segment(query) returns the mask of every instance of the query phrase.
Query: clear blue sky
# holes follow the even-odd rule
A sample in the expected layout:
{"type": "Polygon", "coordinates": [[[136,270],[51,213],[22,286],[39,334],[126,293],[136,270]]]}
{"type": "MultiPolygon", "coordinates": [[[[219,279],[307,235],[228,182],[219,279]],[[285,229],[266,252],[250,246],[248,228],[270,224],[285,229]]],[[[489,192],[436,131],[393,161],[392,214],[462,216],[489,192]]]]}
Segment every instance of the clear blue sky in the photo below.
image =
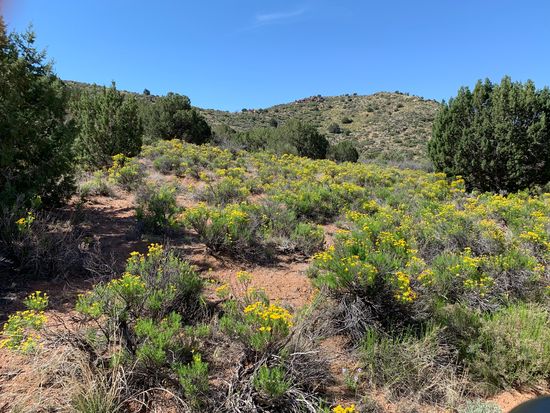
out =
{"type": "Polygon", "coordinates": [[[550,83],[550,2],[546,0],[294,0],[199,0],[195,1],[175,0],[0,0],[5,3],[3,13],[10,28],[21,32],[31,22],[37,34],[39,46],[46,47],[60,78],[102,84],[115,80],[119,88],[139,92],[146,88],[156,95],[172,91],[188,95],[194,105],[229,110],[265,107],[316,94],[331,95],[356,92],[360,94],[398,90],[439,100],[453,96],[460,85],[473,85],[477,79],[488,77],[497,81],[506,73],[516,80],[533,79],[539,88],[550,83]]]}

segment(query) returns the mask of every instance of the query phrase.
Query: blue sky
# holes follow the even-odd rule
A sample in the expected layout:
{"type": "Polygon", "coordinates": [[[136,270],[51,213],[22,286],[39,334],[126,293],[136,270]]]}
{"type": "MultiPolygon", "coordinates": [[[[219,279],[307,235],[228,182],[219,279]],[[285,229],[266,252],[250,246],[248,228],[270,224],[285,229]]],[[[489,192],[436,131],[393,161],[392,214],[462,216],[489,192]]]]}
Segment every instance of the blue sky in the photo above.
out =
{"type": "Polygon", "coordinates": [[[21,32],[32,22],[38,37],[38,46],[46,48],[60,78],[102,84],[115,80],[119,88],[140,92],[147,87],[154,95],[173,91],[188,95],[194,105],[227,110],[265,107],[316,94],[333,95],[356,92],[360,94],[398,90],[438,100],[450,98],[461,85],[473,85],[477,79],[488,77],[497,81],[507,73],[515,80],[533,79],[538,87],[550,84],[550,2],[543,0],[377,0],[216,0],[189,1],[185,0],[0,0],[4,7],[3,13],[10,28],[21,32]]]}

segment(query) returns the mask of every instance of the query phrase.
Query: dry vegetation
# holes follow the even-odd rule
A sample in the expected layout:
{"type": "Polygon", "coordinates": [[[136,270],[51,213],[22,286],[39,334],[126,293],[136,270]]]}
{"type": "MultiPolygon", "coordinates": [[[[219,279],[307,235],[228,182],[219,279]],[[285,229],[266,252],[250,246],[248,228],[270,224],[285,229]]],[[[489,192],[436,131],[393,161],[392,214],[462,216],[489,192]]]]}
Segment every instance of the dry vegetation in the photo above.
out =
{"type": "MultiPolygon", "coordinates": [[[[465,193],[463,180],[447,180],[440,174],[362,164],[344,164],[263,153],[236,152],[163,140],[145,148],[137,159],[116,155],[112,168],[81,177],[78,196],[55,219],[32,212],[20,218],[4,213],[2,225],[16,225],[17,242],[6,243],[24,251],[32,266],[12,260],[8,266],[20,269],[3,288],[3,318],[19,309],[5,325],[0,361],[0,409],[18,412],[160,412],[183,411],[258,412],[397,412],[428,411],[491,412],[499,409],[482,399],[509,389],[545,391],[549,375],[550,333],[548,314],[550,196],[521,193],[507,196],[465,193]],[[42,269],[39,264],[46,247],[52,253],[42,269]],[[64,250],[57,247],[55,235],[68,245],[64,250]],[[33,282],[31,274],[47,279],[33,282]],[[23,299],[36,289],[42,293],[23,299]]],[[[2,254],[17,258],[17,251],[2,254]]]]}

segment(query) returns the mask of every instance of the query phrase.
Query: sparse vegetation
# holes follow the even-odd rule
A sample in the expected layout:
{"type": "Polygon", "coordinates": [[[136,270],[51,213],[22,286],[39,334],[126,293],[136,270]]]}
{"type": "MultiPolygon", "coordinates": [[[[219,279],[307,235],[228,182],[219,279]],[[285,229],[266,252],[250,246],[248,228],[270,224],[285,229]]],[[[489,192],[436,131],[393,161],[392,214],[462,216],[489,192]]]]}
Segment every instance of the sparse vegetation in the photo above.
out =
{"type": "MultiPolygon", "coordinates": [[[[348,139],[353,141],[362,159],[377,161],[390,161],[401,162],[406,161],[423,168],[429,168],[430,161],[427,152],[427,143],[431,136],[432,124],[439,106],[437,102],[403,94],[387,93],[378,93],[368,96],[350,96],[342,101],[342,96],[322,97],[313,97],[290,103],[275,106],[262,111],[258,110],[235,113],[203,109],[199,109],[214,129],[219,125],[226,125],[237,132],[248,133],[254,129],[271,127],[270,122],[275,112],[279,128],[289,120],[296,119],[304,123],[315,125],[320,133],[326,133],[331,124],[343,124],[349,133],[348,139]],[[403,106],[396,112],[385,108],[397,108],[398,104],[403,106]],[[396,138],[401,138],[403,142],[397,142],[396,138]],[[309,106],[312,101],[317,106],[309,106]]],[[[336,144],[339,140],[332,138],[342,136],[329,133],[327,137],[331,144],[336,144]]]]}

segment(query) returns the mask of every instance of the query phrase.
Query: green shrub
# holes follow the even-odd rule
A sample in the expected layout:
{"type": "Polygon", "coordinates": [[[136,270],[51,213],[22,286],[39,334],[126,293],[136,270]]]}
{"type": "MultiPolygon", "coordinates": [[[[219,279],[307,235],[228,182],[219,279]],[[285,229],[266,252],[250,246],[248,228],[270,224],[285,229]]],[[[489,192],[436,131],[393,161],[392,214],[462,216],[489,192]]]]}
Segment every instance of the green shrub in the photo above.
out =
{"type": "Polygon", "coordinates": [[[192,362],[185,364],[180,364],[175,366],[175,370],[180,384],[186,397],[191,400],[191,402],[195,407],[204,404],[204,397],[207,392],[209,387],[208,374],[208,364],[203,361],[201,355],[197,353],[194,353],[192,362]]]}
{"type": "Polygon", "coordinates": [[[290,239],[295,249],[308,256],[322,249],[324,242],[324,231],[322,227],[317,225],[302,222],[298,222],[294,228],[290,236],[290,239]]]}
{"type": "Polygon", "coordinates": [[[482,319],[479,335],[473,338],[469,348],[469,356],[467,363],[472,375],[497,389],[515,387],[536,386],[550,378],[550,323],[548,311],[539,305],[518,304],[503,309],[482,319]]]}
{"type": "Polygon", "coordinates": [[[187,209],[184,215],[184,224],[195,231],[210,250],[214,252],[224,252],[237,257],[259,260],[264,260],[272,255],[271,246],[264,242],[260,229],[260,222],[255,219],[255,206],[244,204],[230,204],[222,208],[209,208],[204,203],[187,209]]]}
{"type": "Polygon", "coordinates": [[[325,136],[319,133],[314,126],[303,123],[297,120],[290,120],[282,126],[275,129],[278,138],[287,141],[297,149],[297,154],[300,156],[307,157],[313,159],[321,159],[325,158],[329,144],[325,136]]]}
{"type": "Polygon", "coordinates": [[[27,297],[23,302],[27,310],[19,311],[10,315],[5,323],[1,332],[0,349],[5,348],[19,351],[26,353],[36,350],[39,344],[39,337],[38,333],[43,327],[47,319],[43,312],[47,308],[49,299],[47,294],[36,291],[27,297]]]}
{"type": "Polygon", "coordinates": [[[13,205],[17,199],[28,201],[39,195],[46,204],[61,202],[68,198],[74,190],[72,145],[76,132],[71,121],[67,122],[66,116],[68,97],[65,86],[54,73],[50,63],[45,62],[46,54],[34,48],[35,36],[33,32],[28,32],[22,35],[12,34],[8,36],[4,25],[0,17],[0,207],[13,205]]]}
{"type": "Polygon", "coordinates": [[[200,201],[204,201],[210,204],[218,206],[224,206],[230,203],[236,203],[244,201],[250,195],[250,191],[246,184],[243,180],[230,176],[225,176],[216,182],[207,184],[206,187],[198,192],[197,197],[200,201]]]}
{"type": "Polygon", "coordinates": [[[472,92],[466,86],[460,89],[457,96],[441,107],[433,126],[433,134],[428,146],[429,154],[437,170],[453,176],[459,175],[463,176],[469,187],[485,191],[497,191],[501,190],[514,191],[536,185],[543,185],[550,181],[550,124],[546,121],[550,114],[550,92],[548,88],[537,90],[532,80],[525,83],[514,82],[508,77],[504,77],[500,84],[494,84],[487,80],[478,82],[472,92]]]}
{"type": "Polygon", "coordinates": [[[359,158],[359,154],[356,148],[351,142],[347,141],[343,141],[329,147],[327,155],[327,158],[336,162],[357,162],[359,158]]]}
{"type": "Polygon", "coordinates": [[[329,125],[327,129],[329,133],[340,134],[342,131],[340,127],[337,123],[333,123],[329,125]]]}
{"type": "Polygon", "coordinates": [[[316,222],[324,223],[341,213],[341,208],[343,205],[343,200],[335,190],[326,185],[318,184],[307,184],[298,188],[285,191],[278,191],[273,195],[273,199],[284,204],[297,215],[298,218],[303,218],[310,219],[316,222]]]}
{"type": "Polygon", "coordinates": [[[84,90],[78,99],[74,102],[73,109],[74,118],[79,128],[79,133],[75,143],[75,150],[79,157],[81,165],[87,168],[100,168],[109,165],[113,156],[118,154],[122,154],[129,157],[137,155],[141,149],[143,128],[139,118],[137,102],[135,98],[124,94],[116,89],[114,81],[110,88],[102,87],[96,87],[84,90]]]}
{"type": "Polygon", "coordinates": [[[360,340],[365,330],[372,324],[380,324],[396,328],[410,323],[414,315],[415,309],[413,305],[417,297],[411,272],[417,271],[417,266],[411,249],[407,247],[407,242],[400,235],[381,230],[378,234],[369,229],[366,233],[361,232],[355,233],[344,232],[338,235],[337,242],[326,250],[314,256],[310,270],[315,285],[326,290],[329,295],[337,301],[336,311],[333,315],[337,329],[346,333],[355,341],[360,340]]]}
{"type": "Polygon", "coordinates": [[[227,301],[224,305],[224,314],[220,321],[220,326],[227,334],[238,339],[250,349],[260,354],[271,351],[287,338],[293,325],[293,318],[291,313],[286,309],[276,304],[272,304],[262,290],[257,290],[249,287],[252,277],[249,273],[242,271],[237,274],[237,279],[242,285],[244,293],[240,298],[227,301]]]}
{"type": "Polygon", "coordinates": [[[290,387],[290,382],[286,379],[285,371],[280,366],[270,367],[263,365],[257,370],[253,380],[254,388],[266,398],[274,400],[279,398],[285,394],[290,387]]]}
{"type": "Polygon", "coordinates": [[[155,233],[160,233],[175,228],[176,224],[176,216],[180,211],[176,201],[176,188],[168,184],[164,184],[159,187],[150,185],[143,188],[136,194],[136,216],[139,222],[143,227],[145,231],[149,231],[155,233]]]}
{"type": "MultiPolygon", "coordinates": [[[[108,356],[113,366],[123,366],[126,370],[126,385],[144,391],[172,380],[176,374],[181,379],[187,377],[184,373],[188,368],[195,372],[198,368],[197,354],[192,351],[197,347],[196,335],[188,334],[189,330],[184,328],[184,323],[194,322],[201,317],[203,281],[190,264],[180,259],[173,251],[164,249],[161,245],[151,243],[146,254],[132,252],[123,275],[106,283],[97,284],[89,293],[79,295],[75,309],[89,320],[94,320],[98,327],[88,333],[87,345],[98,358],[108,356]],[[118,344],[113,348],[113,341],[118,344]]],[[[201,365],[201,380],[207,380],[206,367],[201,365]]],[[[193,400],[197,397],[188,387],[186,396],[193,400]]],[[[179,380],[182,387],[189,383],[179,380]]]]}

